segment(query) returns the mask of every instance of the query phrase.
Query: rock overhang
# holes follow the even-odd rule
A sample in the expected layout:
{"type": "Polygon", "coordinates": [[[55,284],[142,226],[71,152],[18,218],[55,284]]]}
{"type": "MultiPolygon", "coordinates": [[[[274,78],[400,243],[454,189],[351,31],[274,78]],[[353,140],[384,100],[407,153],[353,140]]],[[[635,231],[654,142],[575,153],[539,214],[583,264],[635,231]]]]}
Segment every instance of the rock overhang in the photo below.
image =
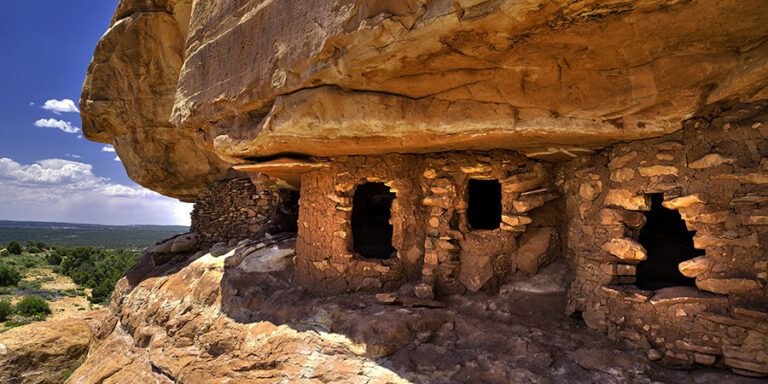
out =
{"type": "MultiPolygon", "coordinates": [[[[529,1],[292,1],[195,2],[192,7],[183,58],[172,93],[166,93],[161,121],[182,136],[193,136],[196,146],[185,146],[184,153],[197,151],[216,165],[196,172],[190,183],[198,185],[225,166],[288,154],[304,156],[329,156],[392,153],[420,153],[466,149],[514,149],[532,157],[550,160],[568,159],[617,142],[661,136],[679,130],[681,122],[713,103],[747,102],[768,98],[768,22],[768,4],[761,1],[630,1],[603,2],[529,1]]],[[[147,174],[139,182],[156,190],[168,181],[147,174]]],[[[138,157],[125,166],[140,170],[152,165],[138,157]]],[[[189,160],[171,159],[182,179],[189,160]]],[[[90,119],[110,118],[109,112],[83,110],[90,119]]],[[[120,123],[105,130],[118,133],[120,123]]]]}

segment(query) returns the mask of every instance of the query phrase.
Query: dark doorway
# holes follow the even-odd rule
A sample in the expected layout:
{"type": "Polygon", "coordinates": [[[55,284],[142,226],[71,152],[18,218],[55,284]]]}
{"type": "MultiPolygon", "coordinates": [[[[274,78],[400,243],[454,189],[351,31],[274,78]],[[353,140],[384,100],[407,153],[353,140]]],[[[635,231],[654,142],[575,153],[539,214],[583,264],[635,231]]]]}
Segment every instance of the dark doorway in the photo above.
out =
{"type": "Polygon", "coordinates": [[[353,235],[353,243],[354,251],[363,257],[369,259],[385,259],[397,256],[396,251],[392,244],[393,228],[390,222],[392,203],[396,195],[382,182],[360,184],[355,190],[351,222],[353,235]]]}
{"type": "Polygon", "coordinates": [[[501,202],[502,195],[501,190],[501,183],[497,180],[482,180],[470,179],[468,186],[468,202],[467,217],[469,225],[472,229],[499,229],[501,222],[502,205],[501,202]]]}
{"type": "Polygon", "coordinates": [[[646,290],[654,290],[674,286],[695,286],[695,279],[687,277],[681,274],[678,267],[679,263],[697,256],[704,255],[704,251],[693,248],[693,236],[695,232],[689,232],[678,211],[663,207],[663,194],[651,194],[652,203],[651,210],[646,213],[647,224],[642,228],[639,237],[640,244],[644,246],[647,252],[647,259],[637,265],[636,283],[639,288],[646,290]]]}
{"type": "Polygon", "coordinates": [[[283,233],[294,233],[298,232],[298,224],[299,202],[300,195],[299,191],[291,190],[279,190],[281,202],[276,208],[270,218],[267,233],[271,234],[271,235],[283,233]]]}

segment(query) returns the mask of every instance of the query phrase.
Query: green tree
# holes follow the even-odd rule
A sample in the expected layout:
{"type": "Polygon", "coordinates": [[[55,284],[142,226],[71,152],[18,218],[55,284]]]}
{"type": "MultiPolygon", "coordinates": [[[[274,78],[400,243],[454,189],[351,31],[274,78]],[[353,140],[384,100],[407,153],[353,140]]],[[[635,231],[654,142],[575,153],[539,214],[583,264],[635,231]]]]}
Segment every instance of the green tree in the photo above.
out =
{"type": "Polygon", "coordinates": [[[5,321],[14,313],[14,309],[10,301],[6,300],[0,300],[0,322],[4,322],[5,321]]]}
{"type": "Polygon", "coordinates": [[[62,249],[60,255],[62,259],[60,267],[63,274],[70,277],[78,285],[93,289],[91,299],[95,302],[104,302],[108,300],[118,280],[137,263],[139,255],[135,253],[121,250],[116,251],[110,250],[103,250],[90,247],[77,247],[79,248],[62,249]]]}
{"type": "Polygon", "coordinates": [[[22,276],[16,269],[6,265],[0,265],[0,286],[16,286],[22,280],[22,276]]]}
{"type": "Polygon", "coordinates": [[[22,247],[19,243],[14,241],[14,242],[9,243],[7,247],[5,248],[7,249],[9,253],[16,255],[21,255],[23,251],[22,247]]]}
{"type": "Polygon", "coordinates": [[[41,296],[27,296],[16,304],[16,313],[23,316],[32,317],[43,318],[46,316],[51,314],[52,312],[47,302],[41,296]]]}

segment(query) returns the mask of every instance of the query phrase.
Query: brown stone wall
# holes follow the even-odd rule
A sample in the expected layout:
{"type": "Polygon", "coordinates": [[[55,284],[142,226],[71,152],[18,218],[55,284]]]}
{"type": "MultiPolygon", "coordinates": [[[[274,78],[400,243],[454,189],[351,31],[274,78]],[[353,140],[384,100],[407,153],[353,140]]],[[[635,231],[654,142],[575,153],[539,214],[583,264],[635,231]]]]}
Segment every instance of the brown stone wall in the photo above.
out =
{"type": "Polygon", "coordinates": [[[516,272],[532,273],[558,255],[558,228],[559,216],[556,209],[535,209],[558,197],[550,179],[548,166],[510,151],[457,152],[422,155],[401,155],[331,158],[329,167],[303,174],[296,260],[302,282],[321,291],[332,292],[361,290],[382,291],[397,289],[405,282],[418,283],[417,291],[424,295],[460,293],[467,291],[494,290],[516,272]],[[352,230],[350,221],[355,187],[366,182],[384,182],[397,195],[392,207],[393,243],[398,258],[386,260],[364,260],[352,251],[352,230]],[[502,186],[502,225],[497,230],[471,230],[467,223],[467,184],[471,178],[499,180],[502,186]]]}
{"type": "Polygon", "coordinates": [[[217,242],[260,237],[266,231],[266,227],[276,208],[280,204],[282,194],[268,188],[258,187],[248,178],[236,178],[211,183],[207,191],[200,195],[195,205],[192,215],[192,231],[201,234],[204,243],[209,245],[217,242]]]}
{"type": "Polygon", "coordinates": [[[419,226],[425,216],[419,201],[419,162],[417,156],[388,156],[383,157],[353,157],[332,159],[329,168],[306,173],[302,177],[296,264],[302,281],[306,286],[325,292],[336,292],[362,290],[395,290],[404,282],[418,277],[423,246],[423,231],[419,226]],[[352,252],[352,231],[351,226],[352,204],[355,188],[366,182],[383,182],[397,195],[392,204],[393,245],[397,252],[397,258],[382,260],[364,260],[352,252]]]}
{"type": "Polygon", "coordinates": [[[559,197],[550,181],[549,167],[542,163],[532,161],[515,152],[494,151],[489,153],[447,153],[441,156],[424,158],[421,175],[422,190],[425,194],[422,203],[427,209],[429,217],[424,227],[426,235],[423,277],[425,284],[434,284],[439,292],[446,294],[468,291],[476,292],[485,287],[493,291],[518,270],[534,274],[540,265],[550,262],[553,252],[548,245],[557,243],[556,221],[551,217],[541,216],[543,220],[535,220],[531,211],[559,197]],[[474,230],[469,227],[467,216],[468,201],[467,186],[470,179],[498,179],[502,188],[502,222],[499,229],[487,230],[474,230]]]}
{"type": "Polygon", "coordinates": [[[745,373],[768,373],[768,227],[768,113],[761,103],[727,111],[713,111],[710,116],[687,121],[682,131],[662,138],[618,145],[597,155],[582,157],[560,167],[558,178],[562,181],[566,205],[567,225],[566,255],[574,267],[576,276],[569,293],[569,311],[582,311],[587,324],[630,346],[647,349],[649,358],[673,365],[689,366],[695,363],[724,365],[745,373]],[[689,230],[695,231],[694,246],[707,254],[680,264],[680,270],[686,276],[695,277],[696,287],[676,287],[644,292],[635,286],[636,266],[646,258],[645,249],[637,241],[639,232],[645,223],[643,212],[650,209],[650,193],[663,193],[665,207],[679,211],[689,230]]]}

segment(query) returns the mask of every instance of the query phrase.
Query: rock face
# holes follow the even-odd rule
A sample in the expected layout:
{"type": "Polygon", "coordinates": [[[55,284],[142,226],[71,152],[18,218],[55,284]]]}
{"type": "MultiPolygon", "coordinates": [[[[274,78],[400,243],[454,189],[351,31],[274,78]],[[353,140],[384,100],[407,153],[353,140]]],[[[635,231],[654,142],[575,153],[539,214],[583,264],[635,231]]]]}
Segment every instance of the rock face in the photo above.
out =
{"type": "Polygon", "coordinates": [[[84,358],[94,338],[94,333],[88,321],[81,319],[41,322],[14,329],[0,335],[0,382],[7,383],[41,384],[46,383],[62,383],[84,358]]]}
{"type": "Polygon", "coordinates": [[[179,75],[184,59],[184,44],[189,17],[191,1],[146,1],[121,1],[109,30],[105,33],[96,49],[84,84],[80,103],[84,135],[91,140],[113,144],[130,177],[140,184],[161,193],[186,200],[194,200],[208,182],[212,181],[227,166],[216,155],[202,150],[196,145],[191,131],[176,129],[169,121],[174,102],[179,75]]]}
{"type": "Polygon", "coordinates": [[[506,383],[515,382],[538,383],[623,383],[680,382],[713,383],[722,382],[745,383],[758,382],[720,372],[682,372],[651,366],[642,353],[616,350],[579,324],[563,318],[564,292],[561,273],[553,274],[561,287],[546,294],[529,294],[527,301],[504,294],[491,298],[465,299],[459,296],[433,309],[433,301],[416,299],[404,292],[390,293],[384,305],[373,295],[356,293],[331,297],[315,297],[293,283],[293,265],[281,261],[292,245],[291,240],[271,243],[257,242],[243,243],[219,258],[203,251],[186,260],[154,267],[148,255],[118,285],[107,317],[83,365],[73,373],[68,383],[269,383],[288,382],[325,383],[506,383]],[[619,362],[618,370],[607,360],[619,362]]]}
{"type": "MultiPolygon", "coordinates": [[[[515,149],[539,158],[566,158],[619,141],[659,136],[680,129],[680,121],[714,102],[750,102],[768,97],[767,4],[761,0],[694,1],[667,0],[602,2],[596,1],[357,0],[225,1],[122,1],[110,29],[98,46],[81,97],[84,131],[90,139],[114,143],[132,178],[150,188],[175,197],[192,198],[225,166],[220,159],[233,163],[285,153],[319,156],[400,152],[424,152],[454,149],[515,149]]],[[[721,160],[710,157],[697,164],[705,165],[721,160]]]]}

